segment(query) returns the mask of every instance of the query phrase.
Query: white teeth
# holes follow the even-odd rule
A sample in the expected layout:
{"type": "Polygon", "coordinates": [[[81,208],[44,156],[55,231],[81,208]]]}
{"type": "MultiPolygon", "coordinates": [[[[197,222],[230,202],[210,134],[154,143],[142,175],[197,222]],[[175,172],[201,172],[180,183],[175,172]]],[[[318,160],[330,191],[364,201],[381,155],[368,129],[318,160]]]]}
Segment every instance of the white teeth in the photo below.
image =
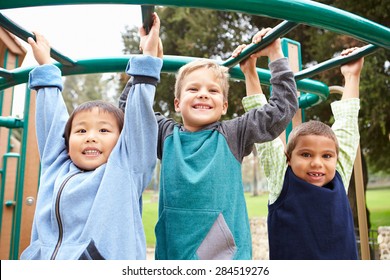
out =
{"type": "Polygon", "coordinates": [[[310,176],[319,177],[324,175],[317,173],[309,173],[310,176]]]}
{"type": "Polygon", "coordinates": [[[87,155],[99,155],[100,153],[100,151],[96,150],[85,150],[83,153],[87,155]]]}
{"type": "Polygon", "coordinates": [[[202,105],[198,105],[194,107],[197,109],[208,109],[211,107],[202,105]]]}

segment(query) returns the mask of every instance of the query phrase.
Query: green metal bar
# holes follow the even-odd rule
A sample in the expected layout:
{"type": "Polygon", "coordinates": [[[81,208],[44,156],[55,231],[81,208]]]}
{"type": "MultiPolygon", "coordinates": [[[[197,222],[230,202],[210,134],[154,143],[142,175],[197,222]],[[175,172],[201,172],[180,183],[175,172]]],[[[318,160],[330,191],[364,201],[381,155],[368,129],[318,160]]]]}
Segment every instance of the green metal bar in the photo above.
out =
{"type": "Polygon", "coordinates": [[[24,122],[22,121],[24,120],[12,117],[6,117],[0,116],[0,127],[13,128],[19,128],[23,127],[24,122]]]}
{"type": "Polygon", "coordinates": [[[242,51],[240,55],[234,58],[232,57],[228,59],[221,64],[229,68],[238,64],[242,61],[249,57],[250,55],[263,49],[269,45],[277,39],[283,36],[299,25],[292,22],[284,21],[273,28],[271,32],[266,35],[262,40],[262,41],[256,44],[251,43],[242,51]]]}
{"type": "Polygon", "coordinates": [[[7,169],[7,163],[9,158],[17,158],[19,163],[19,161],[20,155],[16,153],[5,153],[3,156],[3,166],[1,170],[0,168],[0,175],[1,179],[0,183],[0,205],[1,203],[0,212],[0,234],[2,231],[2,227],[3,211],[4,207],[2,206],[5,205],[4,198],[5,188],[7,169]]]}
{"type": "Polygon", "coordinates": [[[368,45],[364,47],[363,47],[359,50],[353,54],[346,56],[339,56],[328,60],[306,69],[299,72],[295,74],[295,79],[298,80],[311,77],[317,74],[330,69],[337,67],[341,65],[360,58],[366,56],[375,52],[379,49],[379,47],[372,45],[368,45]]]}
{"type": "Polygon", "coordinates": [[[0,9],[6,9],[24,7],[41,6],[79,4],[116,4],[152,5],[161,6],[186,7],[202,8],[220,10],[232,11],[280,19],[326,29],[341,34],[347,35],[390,50],[390,32],[389,28],[352,13],[337,8],[313,1],[303,0],[242,0],[238,1],[234,0],[162,0],[109,0],[111,1],[103,0],[13,0],[0,2],[0,9]]]}
{"type": "MultiPolygon", "coordinates": [[[[4,60],[3,62],[2,69],[3,69],[9,73],[8,69],[7,71],[6,69],[8,62],[8,57],[9,51],[7,47],[5,50],[4,56],[4,60]]],[[[4,93],[4,91],[0,91],[0,116],[2,116],[3,112],[4,93]]],[[[6,75],[7,78],[10,78],[8,77],[10,76],[6,75]]],[[[1,78],[1,74],[0,76],[1,78]]]]}
{"type": "MultiPolygon", "coordinates": [[[[55,63],[62,71],[62,75],[64,76],[80,74],[101,73],[118,72],[123,72],[129,60],[130,56],[120,56],[122,57],[100,58],[96,58],[85,60],[79,60],[76,65],[71,67],[55,63]]],[[[319,96],[316,100],[320,102],[326,99],[329,93],[329,90],[327,86],[321,82],[309,79],[304,79],[297,82],[298,90],[305,92],[309,92],[319,96]]],[[[162,72],[167,73],[174,73],[182,66],[198,58],[181,56],[171,56],[167,55],[162,59],[164,60],[162,72]]],[[[0,90],[19,84],[24,83],[28,80],[28,73],[35,67],[27,67],[29,68],[11,70],[14,77],[13,81],[8,81],[0,77],[0,90]]],[[[270,75],[269,70],[259,69],[258,67],[258,73],[264,85],[270,85],[270,75]]],[[[230,74],[232,78],[244,80],[244,76],[237,64],[235,67],[230,68],[230,74]]]]}
{"type": "MultiPolygon", "coordinates": [[[[0,14],[0,26],[27,42],[28,37],[33,37],[35,40],[35,35],[32,33],[26,30],[20,26],[16,23],[9,19],[1,13],[0,14]]],[[[73,65],[77,62],[73,60],[62,54],[55,49],[51,47],[50,53],[52,58],[65,65],[73,65]]]]}
{"type": "MultiPolygon", "coordinates": [[[[284,38],[282,39],[281,40],[281,45],[284,56],[289,57],[290,62],[297,65],[298,69],[294,69],[295,72],[295,70],[299,71],[302,70],[302,65],[301,46],[300,42],[288,38],[284,38]],[[292,45],[296,46],[297,50],[297,54],[296,61],[293,62],[292,59],[290,59],[292,55],[290,54],[289,49],[290,51],[289,46],[290,46],[292,45]]],[[[285,130],[285,140],[287,144],[288,142],[288,138],[293,128],[293,123],[291,120],[285,130]]],[[[300,110],[301,114],[300,118],[302,123],[304,121],[305,111],[306,110],[303,110],[301,106],[303,104],[299,104],[299,105],[302,110],[300,110]]],[[[299,96],[300,96],[306,93],[300,92],[299,91],[299,96]]],[[[300,97],[299,97],[299,101],[300,101],[300,97]]]]}
{"type": "Polygon", "coordinates": [[[0,68],[0,77],[3,77],[7,79],[12,79],[12,73],[11,73],[7,70],[3,68],[0,68]]]}
{"type": "Polygon", "coordinates": [[[4,95],[4,91],[2,90],[0,90],[0,117],[2,114],[3,103],[4,95]]]}
{"type": "Polygon", "coordinates": [[[141,8],[142,17],[143,21],[143,26],[146,32],[146,34],[148,34],[150,30],[153,23],[152,19],[152,15],[155,7],[151,5],[142,5],[141,8]]]}
{"type": "Polygon", "coordinates": [[[17,184],[15,190],[15,197],[14,199],[16,202],[13,218],[11,240],[10,259],[15,259],[15,260],[19,258],[20,234],[21,230],[20,229],[22,213],[24,188],[25,170],[27,149],[28,135],[28,126],[30,114],[29,112],[31,95],[31,91],[28,89],[26,89],[26,95],[24,107],[24,125],[21,144],[20,159],[18,163],[18,171],[17,184]]]}

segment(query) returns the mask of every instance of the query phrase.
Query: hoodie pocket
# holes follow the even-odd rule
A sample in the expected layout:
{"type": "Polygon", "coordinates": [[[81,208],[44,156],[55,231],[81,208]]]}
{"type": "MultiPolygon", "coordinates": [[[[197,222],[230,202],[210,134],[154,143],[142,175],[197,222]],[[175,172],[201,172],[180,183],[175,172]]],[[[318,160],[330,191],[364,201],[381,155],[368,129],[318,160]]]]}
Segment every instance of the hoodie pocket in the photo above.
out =
{"type": "Polygon", "coordinates": [[[207,235],[200,245],[197,251],[197,254],[200,260],[228,260],[233,259],[234,255],[236,251],[236,245],[232,234],[222,214],[220,213],[212,226],[209,231],[207,235]]]}
{"type": "Polygon", "coordinates": [[[236,249],[234,238],[223,216],[220,212],[211,210],[185,209],[171,208],[166,207],[160,216],[155,230],[156,236],[156,259],[167,259],[172,260],[177,259],[188,260],[205,259],[203,260],[218,259],[232,259],[235,253],[236,249]]]}

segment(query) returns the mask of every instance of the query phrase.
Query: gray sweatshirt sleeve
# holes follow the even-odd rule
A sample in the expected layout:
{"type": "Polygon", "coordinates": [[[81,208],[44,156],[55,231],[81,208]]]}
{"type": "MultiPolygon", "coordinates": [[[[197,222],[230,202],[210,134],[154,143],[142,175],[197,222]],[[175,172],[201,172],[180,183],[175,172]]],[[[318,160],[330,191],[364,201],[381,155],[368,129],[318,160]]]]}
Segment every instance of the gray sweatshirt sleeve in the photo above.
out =
{"type": "Polygon", "coordinates": [[[268,103],[260,108],[253,109],[241,116],[232,120],[223,122],[223,133],[226,135],[229,146],[236,158],[241,162],[244,156],[248,155],[252,151],[254,143],[261,143],[273,140],[283,132],[295,114],[298,108],[297,90],[294,75],[289,66],[287,58],[281,58],[270,63],[272,93],[268,103]]]}

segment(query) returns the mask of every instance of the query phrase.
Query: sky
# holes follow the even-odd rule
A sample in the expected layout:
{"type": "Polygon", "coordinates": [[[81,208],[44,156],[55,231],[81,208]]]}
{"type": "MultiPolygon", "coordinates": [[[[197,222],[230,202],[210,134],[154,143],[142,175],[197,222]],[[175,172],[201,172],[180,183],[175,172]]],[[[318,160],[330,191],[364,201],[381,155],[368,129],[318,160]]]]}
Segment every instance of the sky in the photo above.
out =
{"type": "MultiPolygon", "coordinates": [[[[47,38],[53,48],[67,56],[74,59],[121,55],[123,47],[121,33],[125,31],[125,26],[140,26],[142,22],[141,7],[136,5],[65,5],[63,6],[49,6],[25,8],[0,10],[3,14],[30,32],[35,31],[39,32],[47,38]]],[[[27,66],[36,65],[35,61],[32,55],[30,46],[22,40],[22,45],[26,48],[28,52],[22,66],[27,66]]]]}
{"type": "MultiPolygon", "coordinates": [[[[141,7],[138,5],[114,5],[72,5],[35,7],[0,10],[1,13],[29,32],[37,31],[44,35],[49,41],[51,46],[61,53],[74,60],[110,56],[122,55],[123,44],[121,35],[125,30],[126,25],[130,27],[139,26],[142,24],[142,18],[141,7]]],[[[17,116],[22,113],[24,104],[25,85],[15,87],[15,100],[13,108],[13,115],[17,116]]],[[[26,42],[19,40],[27,52],[26,56],[22,64],[23,68],[37,65],[31,51],[31,47],[26,42]]]]}

